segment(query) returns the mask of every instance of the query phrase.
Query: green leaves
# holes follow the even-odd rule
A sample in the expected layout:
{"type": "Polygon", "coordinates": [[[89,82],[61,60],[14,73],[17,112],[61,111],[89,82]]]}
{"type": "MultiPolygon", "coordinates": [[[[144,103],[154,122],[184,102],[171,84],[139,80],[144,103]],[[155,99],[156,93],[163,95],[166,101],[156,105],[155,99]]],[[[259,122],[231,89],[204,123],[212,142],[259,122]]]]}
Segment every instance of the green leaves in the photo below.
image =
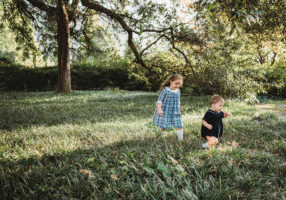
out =
{"type": "Polygon", "coordinates": [[[143,32],[143,26],[141,22],[140,25],[140,30],[139,34],[141,35],[143,32]]]}
{"type": "Polygon", "coordinates": [[[231,29],[229,33],[230,37],[234,32],[234,31],[236,28],[236,24],[234,23],[231,24],[231,29]]]}
{"type": "MultiPolygon", "coordinates": [[[[157,168],[156,169],[161,173],[162,173],[165,178],[170,178],[172,176],[172,173],[174,173],[173,175],[175,176],[181,176],[185,171],[185,169],[180,165],[174,162],[174,159],[172,162],[174,166],[170,166],[166,165],[161,161],[157,164],[157,168]]],[[[155,170],[147,166],[146,166],[142,168],[149,174],[155,174],[155,170]]]]}
{"type": "Polygon", "coordinates": [[[163,162],[159,162],[157,166],[157,169],[162,172],[162,174],[166,177],[170,177],[171,175],[171,173],[170,169],[166,166],[165,166],[163,162]]]}
{"type": "Polygon", "coordinates": [[[93,157],[87,159],[87,163],[93,163],[96,159],[93,157]]]}
{"type": "Polygon", "coordinates": [[[155,171],[151,168],[147,166],[143,167],[143,168],[147,173],[151,174],[155,174],[155,171]]]}

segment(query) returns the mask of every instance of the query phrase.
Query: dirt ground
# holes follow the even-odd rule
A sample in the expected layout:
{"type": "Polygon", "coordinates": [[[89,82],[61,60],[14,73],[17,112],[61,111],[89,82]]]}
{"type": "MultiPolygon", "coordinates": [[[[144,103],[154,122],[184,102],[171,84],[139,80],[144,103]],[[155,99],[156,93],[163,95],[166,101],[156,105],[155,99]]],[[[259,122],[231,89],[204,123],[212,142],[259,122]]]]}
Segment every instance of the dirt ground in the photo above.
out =
{"type": "Polygon", "coordinates": [[[270,103],[272,104],[257,104],[256,107],[263,110],[275,113],[279,118],[286,121],[286,104],[272,103],[274,104],[270,103]]]}

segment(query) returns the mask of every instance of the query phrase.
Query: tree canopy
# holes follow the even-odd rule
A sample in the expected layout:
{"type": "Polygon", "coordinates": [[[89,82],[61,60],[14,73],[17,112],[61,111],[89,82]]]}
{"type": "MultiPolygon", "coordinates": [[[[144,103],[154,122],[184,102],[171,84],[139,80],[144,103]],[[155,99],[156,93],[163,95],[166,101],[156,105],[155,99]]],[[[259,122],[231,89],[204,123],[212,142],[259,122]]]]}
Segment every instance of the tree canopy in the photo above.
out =
{"type": "Polygon", "coordinates": [[[148,84],[159,84],[160,80],[172,71],[178,71],[191,81],[190,87],[201,84],[208,90],[212,91],[212,85],[225,85],[225,82],[209,81],[208,74],[218,73],[217,76],[225,75],[229,79],[236,79],[247,80],[242,76],[234,73],[266,66],[272,66],[285,60],[285,18],[284,11],[286,7],[285,1],[254,0],[250,1],[241,0],[213,1],[198,0],[194,1],[156,1],[132,0],[128,1],[114,0],[104,1],[96,0],[51,0],[47,1],[37,0],[9,0],[3,1],[4,13],[3,18],[8,22],[9,26],[17,35],[17,41],[21,41],[27,50],[34,55],[40,52],[47,57],[57,57],[59,74],[57,91],[62,92],[67,92],[71,91],[70,82],[70,60],[76,62],[82,62],[89,57],[101,55],[100,59],[116,54],[124,48],[115,45],[128,45],[129,50],[120,55],[126,56],[130,53],[133,61],[130,67],[130,71],[134,76],[143,80],[148,84]],[[35,41],[40,41],[39,46],[35,45],[35,41]]]}

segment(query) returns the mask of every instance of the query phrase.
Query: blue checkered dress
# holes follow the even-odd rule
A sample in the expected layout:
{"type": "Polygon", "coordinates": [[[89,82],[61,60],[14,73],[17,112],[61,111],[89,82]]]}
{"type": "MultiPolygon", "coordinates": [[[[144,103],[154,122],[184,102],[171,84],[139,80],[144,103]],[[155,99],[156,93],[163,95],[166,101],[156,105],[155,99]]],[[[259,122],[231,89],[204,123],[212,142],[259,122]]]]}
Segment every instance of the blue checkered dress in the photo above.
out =
{"type": "Polygon", "coordinates": [[[170,127],[178,128],[182,128],[182,123],[181,114],[179,109],[180,105],[180,90],[172,90],[168,87],[164,87],[159,96],[157,104],[158,102],[162,102],[162,107],[163,115],[158,115],[157,112],[157,105],[154,115],[153,119],[153,123],[157,126],[161,128],[167,129],[170,127]]]}

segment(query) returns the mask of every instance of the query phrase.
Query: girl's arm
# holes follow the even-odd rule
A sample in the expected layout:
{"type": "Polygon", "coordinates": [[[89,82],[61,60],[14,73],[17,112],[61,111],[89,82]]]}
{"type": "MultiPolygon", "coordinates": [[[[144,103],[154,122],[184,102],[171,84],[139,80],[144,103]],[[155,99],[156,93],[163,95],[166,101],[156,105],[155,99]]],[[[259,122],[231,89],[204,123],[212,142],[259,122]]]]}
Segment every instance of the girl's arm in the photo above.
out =
{"type": "Polygon", "coordinates": [[[163,115],[162,107],[162,103],[161,102],[157,102],[157,114],[159,115],[163,115]]]}
{"type": "Polygon", "coordinates": [[[204,120],[202,120],[202,125],[209,129],[210,130],[213,128],[211,124],[208,123],[204,120]]]}
{"type": "Polygon", "coordinates": [[[166,90],[167,89],[163,88],[158,98],[157,105],[157,114],[159,115],[163,115],[162,106],[162,104],[165,98],[166,94],[166,90]]]}

